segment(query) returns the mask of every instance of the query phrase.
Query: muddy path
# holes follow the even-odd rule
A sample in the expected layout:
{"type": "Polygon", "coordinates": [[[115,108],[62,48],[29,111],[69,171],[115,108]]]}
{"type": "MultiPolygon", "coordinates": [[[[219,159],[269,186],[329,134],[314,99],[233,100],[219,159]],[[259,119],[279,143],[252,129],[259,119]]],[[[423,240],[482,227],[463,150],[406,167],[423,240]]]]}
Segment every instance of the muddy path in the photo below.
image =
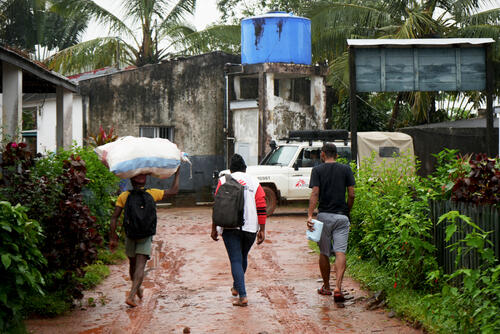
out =
{"type": "Polygon", "coordinates": [[[384,310],[366,311],[368,293],[360,289],[359,284],[349,278],[345,278],[344,289],[355,298],[341,308],[333,302],[334,298],[318,295],[316,289],[321,285],[316,255],[309,250],[305,236],[305,214],[278,214],[268,218],[266,240],[262,245],[254,245],[249,255],[249,263],[246,279],[249,307],[241,308],[232,306],[230,266],[222,239],[215,243],[210,237],[211,209],[206,207],[158,209],[158,233],[154,241],[152,258],[147,265],[149,271],[144,282],[145,291],[143,300],[138,308],[131,309],[124,302],[130,283],[127,273],[128,263],[112,266],[111,276],[95,289],[86,293],[81,307],[67,315],[52,319],[33,319],[26,322],[31,333],[49,334],[64,333],[92,334],[105,333],[181,333],[187,328],[193,333],[392,333],[421,333],[397,319],[389,318],[384,310]],[[93,298],[94,302],[89,305],[88,298],[93,298]]]}

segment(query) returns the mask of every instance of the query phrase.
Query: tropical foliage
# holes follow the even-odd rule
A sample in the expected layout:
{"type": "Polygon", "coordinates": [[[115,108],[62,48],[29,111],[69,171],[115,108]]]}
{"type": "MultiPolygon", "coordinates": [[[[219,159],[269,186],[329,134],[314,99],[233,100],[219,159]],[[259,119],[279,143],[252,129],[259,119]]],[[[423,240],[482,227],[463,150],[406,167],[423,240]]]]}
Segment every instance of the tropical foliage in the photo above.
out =
{"type": "Polygon", "coordinates": [[[20,205],[13,205],[5,201],[0,201],[0,252],[1,256],[0,273],[2,280],[0,287],[0,332],[6,333],[18,326],[23,316],[22,309],[24,300],[33,294],[38,295],[43,294],[42,289],[44,281],[40,272],[45,267],[46,261],[38,247],[43,238],[40,225],[27,217],[27,209],[20,205]]]}
{"type": "Polygon", "coordinates": [[[489,205],[498,193],[496,174],[500,159],[488,159],[484,156],[462,157],[454,150],[445,150],[436,155],[437,161],[436,172],[424,179],[414,173],[413,162],[408,157],[400,157],[391,165],[376,165],[371,161],[362,163],[356,174],[356,203],[351,214],[349,272],[373,289],[384,291],[389,307],[416,323],[423,324],[430,332],[495,333],[500,329],[500,324],[498,320],[500,283],[500,267],[493,253],[493,246],[489,239],[491,232],[483,230],[469,218],[455,211],[451,211],[439,218],[439,224],[446,224],[445,243],[450,243],[449,250],[455,254],[455,271],[448,275],[443,274],[443,269],[438,266],[434,252],[435,247],[431,233],[433,226],[429,219],[429,199],[447,199],[467,201],[474,205],[480,197],[489,205]],[[461,259],[471,253],[479,255],[477,263],[461,259]],[[455,233],[464,230],[471,231],[462,238],[456,238],[455,233]]]}
{"type": "Polygon", "coordinates": [[[352,222],[350,239],[362,257],[375,259],[394,275],[395,286],[401,285],[411,288],[424,288],[427,273],[437,268],[437,264],[433,255],[434,246],[430,243],[432,223],[428,217],[428,193],[416,174],[413,157],[407,156],[396,158],[394,163],[378,165],[371,159],[363,161],[356,178],[356,203],[351,214],[352,222]]]}
{"type": "Polygon", "coordinates": [[[493,254],[491,241],[488,240],[488,236],[491,232],[484,231],[473,222],[469,217],[462,215],[457,211],[451,211],[439,218],[439,224],[446,221],[450,222],[446,231],[446,242],[450,241],[453,235],[465,226],[472,228],[472,232],[467,234],[465,238],[450,245],[451,250],[457,253],[455,264],[457,269],[454,273],[443,277],[445,282],[438,293],[426,296],[429,314],[436,323],[445,324],[452,332],[469,333],[497,333],[500,329],[500,319],[498,315],[500,311],[500,265],[493,254]],[[479,255],[482,265],[475,268],[460,266],[461,258],[472,252],[479,255]],[[457,278],[462,283],[457,286],[457,278]]]}
{"type": "MultiPolygon", "coordinates": [[[[25,143],[12,143],[7,144],[2,154],[2,175],[0,191],[0,200],[25,206],[24,211],[27,217],[37,217],[45,238],[36,247],[43,256],[43,261],[47,263],[47,267],[41,270],[45,285],[42,290],[49,296],[42,296],[34,294],[27,296],[26,300],[12,299],[12,303],[18,302],[24,306],[25,311],[36,311],[48,315],[55,315],[67,310],[72,305],[74,298],[81,298],[83,289],[97,279],[90,274],[87,281],[85,268],[95,263],[98,259],[98,251],[108,233],[112,204],[111,199],[117,189],[118,180],[100,161],[92,149],[78,147],[68,151],[62,151],[57,154],[53,153],[44,158],[34,158],[27,149],[25,143]]],[[[0,229],[0,238],[4,237],[0,229]]]]}
{"type": "MultiPolygon", "coordinates": [[[[230,0],[218,0],[218,6],[223,14],[223,21],[232,24],[238,22],[241,17],[258,14],[274,8],[291,12],[311,18],[312,28],[312,41],[313,63],[327,63],[330,68],[328,81],[337,91],[339,101],[343,101],[348,95],[349,79],[347,61],[347,46],[346,39],[367,38],[392,38],[396,39],[409,38],[492,37],[497,41],[494,47],[494,57],[495,67],[500,68],[500,9],[492,0],[430,0],[426,1],[392,0],[320,0],[310,1],[292,0],[252,1],[230,0]]],[[[476,92],[464,93],[457,92],[445,93],[416,92],[385,94],[393,103],[391,108],[377,109],[377,113],[385,113],[390,114],[385,127],[391,130],[399,126],[466,118],[472,116],[470,110],[485,101],[485,95],[476,92]],[[453,101],[453,106],[435,110],[435,101],[453,101]],[[457,99],[460,101],[458,109],[453,108],[457,99]]],[[[196,50],[206,50],[211,45],[217,45],[212,39],[223,37],[223,26],[216,26],[217,34],[210,34],[210,30],[204,32],[205,36],[196,39],[196,45],[202,45],[206,41],[205,48],[199,46],[196,50]]],[[[218,44],[236,42],[234,38],[227,38],[218,44]]],[[[369,100],[359,98],[358,106],[369,100]]],[[[500,71],[496,71],[497,75],[496,83],[500,82],[500,71]]],[[[235,26],[229,26],[228,30],[233,31],[235,26]]]]}
{"type": "Polygon", "coordinates": [[[146,64],[153,64],[172,56],[175,52],[172,45],[187,35],[193,33],[194,29],[185,20],[187,16],[193,14],[197,0],[136,0],[123,2],[123,19],[122,19],[90,0],[62,0],[53,6],[51,10],[66,16],[83,15],[109,27],[109,36],[101,37],[75,45],[69,48],[62,50],[50,58],[47,62],[50,68],[65,74],[70,74],[112,65],[129,65],[142,66],[146,64]],[[135,36],[138,30],[140,36],[135,36]]]}
{"type": "Polygon", "coordinates": [[[38,60],[44,60],[52,50],[64,49],[77,43],[87,27],[88,17],[84,15],[72,16],[62,16],[50,11],[50,7],[60,1],[58,0],[5,0],[0,2],[0,43],[26,51],[34,56],[38,60]]]}
{"type": "MultiPolygon", "coordinates": [[[[306,12],[312,21],[313,57],[316,61],[329,60],[330,70],[329,82],[340,91],[341,95],[347,95],[348,75],[346,46],[346,38],[389,38],[400,39],[404,38],[491,37],[498,41],[500,34],[500,8],[495,8],[488,10],[482,10],[495,3],[491,1],[461,0],[437,1],[396,1],[346,0],[344,1],[314,1],[306,12]]],[[[413,117],[418,124],[429,120],[429,114],[434,111],[434,105],[436,97],[434,93],[417,92],[409,94],[398,93],[396,98],[391,119],[388,127],[392,129],[397,118],[400,104],[407,104],[411,106],[413,117]]],[[[478,101],[486,98],[482,95],[470,94],[467,101],[477,105],[478,101]]],[[[500,45],[496,42],[495,51],[495,58],[500,61],[500,45]]]]}

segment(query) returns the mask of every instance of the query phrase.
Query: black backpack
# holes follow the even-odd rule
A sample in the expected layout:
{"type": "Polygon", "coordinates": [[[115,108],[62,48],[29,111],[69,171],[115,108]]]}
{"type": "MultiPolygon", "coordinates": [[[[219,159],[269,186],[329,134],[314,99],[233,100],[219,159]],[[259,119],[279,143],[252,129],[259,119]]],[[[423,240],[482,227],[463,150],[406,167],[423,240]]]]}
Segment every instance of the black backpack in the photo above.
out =
{"type": "Polygon", "coordinates": [[[244,211],[244,186],[242,185],[230,175],[225,174],[226,182],[221,185],[216,193],[213,208],[212,219],[216,226],[231,228],[240,227],[244,225],[243,213],[244,211]]]}
{"type": "Polygon", "coordinates": [[[136,240],[151,236],[156,234],[157,217],[156,208],[156,204],[151,194],[142,189],[131,190],[125,204],[123,225],[128,238],[136,240]]]}

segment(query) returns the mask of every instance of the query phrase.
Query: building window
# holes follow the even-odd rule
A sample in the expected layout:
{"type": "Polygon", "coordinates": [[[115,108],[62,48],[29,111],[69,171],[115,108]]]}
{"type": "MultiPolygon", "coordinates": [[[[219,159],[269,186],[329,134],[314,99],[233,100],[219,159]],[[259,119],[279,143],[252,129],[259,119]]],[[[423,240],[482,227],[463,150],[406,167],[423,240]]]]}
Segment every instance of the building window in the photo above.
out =
{"type": "Polygon", "coordinates": [[[34,154],[38,153],[37,152],[37,113],[39,108],[37,106],[33,107],[23,108],[22,113],[22,132],[21,130],[23,142],[27,143],[28,150],[34,154]]]}
{"type": "Polygon", "coordinates": [[[162,138],[170,140],[172,142],[174,142],[174,127],[169,127],[149,126],[141,126],[140,129],[140,137],[157,138],[162,138]]]}

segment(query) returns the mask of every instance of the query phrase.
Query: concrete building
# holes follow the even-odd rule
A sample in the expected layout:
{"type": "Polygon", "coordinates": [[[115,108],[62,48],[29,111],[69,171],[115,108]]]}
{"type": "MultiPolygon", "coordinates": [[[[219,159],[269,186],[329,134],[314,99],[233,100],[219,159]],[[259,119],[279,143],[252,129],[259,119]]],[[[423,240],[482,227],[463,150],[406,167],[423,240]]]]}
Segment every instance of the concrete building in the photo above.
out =
{"type": "Polygon", "coordinates": [[[228,157],[237,152],[244,157],[248,165],[257,165],[269,150],[269,141],[287,137],[289,130],[324,129],[326,121],[326,90],[325,79],[327,72],[327,67],[282,63],[262,63],[256,64],[242,65],[238,64],[228,65],[226,69],[228,85],[229,112],[227,116],[226,147],[228,157]]]}
{"type": "MultiPolygon", "coordinates": [[[[180,192],[192,194],[192,199],[198,202],[211,200],[212,175],[214,170],[223,168],[225,164],[224,159],[224,64],[238,62],[240,57],[219,52],[207,54],[181,59],[172,60],[158,64],[125,70],[88,79],[82,78],[79,82],[80,93],[84,96],[83,107],[84,120],[83,125],[85,136],[96,133],[101,125],[105,129],[113,126],[118,136],[139,136],[167,138],[177,144],[181,150],[188,153],[192,162],[192,169],[185,163],[181,169],[180,192]]],[[[149,185],[161,187],[166,186],[165,182],[154,178],[149,185]]]]}

